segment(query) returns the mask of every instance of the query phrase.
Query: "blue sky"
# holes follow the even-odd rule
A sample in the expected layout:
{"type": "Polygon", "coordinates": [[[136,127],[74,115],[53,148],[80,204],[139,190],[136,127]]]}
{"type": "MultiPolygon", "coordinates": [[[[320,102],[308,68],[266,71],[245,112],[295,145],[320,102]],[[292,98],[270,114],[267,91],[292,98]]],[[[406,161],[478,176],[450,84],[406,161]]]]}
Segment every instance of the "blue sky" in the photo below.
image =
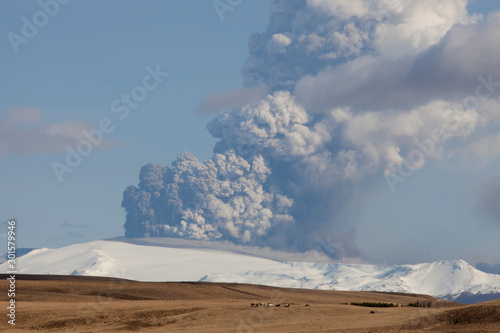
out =
{"type": "MultiPolygon", "coordinates": [[[[145,67],[159,65],[171,75],[108,137],[116,143],[114,149],[96,150],[60,184],[51,167],[52,161],[64,161],[65,153],[14,155],[1,158],[1,209],[5,218],[14,217],[19,221],[19,246],[57,246],[94,239],[122,235],[125,214],[120,205],[123,190],[130,184],[136,184],[139,167],[148,162],[168,164],[185,149],[202,158],[210,156],[215,141],[204,128],[210,117],[194,114],[198,104],[211,91],[241,86],[241,66],[248,54],[247,39],[251,33],[264,29],[268,19],[268,5],[266,1],[246,2],[226,14],[222,23],[210,2],[152,1],[145,4],[136,1],[94,2],[73,2],[61,7],[58,14],[47,23],[29,43],[20,45],[18,54],[14,53],[7,37],[2,39],[0,57],[1,85],[0,110],[4,117],[10,107],[31,107],[39,109],[46,124],[75,120],[97,123],[103,118],[115,116],[110,110],[111,102],[141,82],[146,72],[145,67]],[[86,226],[75,228],[62,227],[66,223],[86,226]]],[[[35,0],[2,4],[0,26],[2,36],[12,32],[20,34],[23,23],[21,17],[31,17],[41,9],[35,0]]]]}
{"type": "MultiPolygon", "coordinates": [[[[220,92],[243,87],[242,68],[249,54],[248,39],[252,33],[265,31],[269,18],[269,1],[243,1],[220,19],[211,1],[73,1],[59,6],[58,12],[26,43],[18,45],[17,54],[7,36],[12,32],[22,36],[23,16],[31,20],[42,9],[37,1],[0,2],[0,75],[0,121],[8,125],[16,140],[39,131],[43,132],[90,129],[106,117],[112,120],[116,130],[104,138],[104,144],[84,158],[83,162],[59,181],[51,165],[54,161],[65,163],[65,144],[40,142],[40,147],[26,152],[26,147],[8,143],[9,151],[0,153],[0,210],[3,222],[10,218],[18,220],[18,247],[58,247],[74,243],[124,235],[125,211],[120,206],[124,188],[138,183],[139,169],[148,162],[168,165],[185,150],[202,159],[211,157],[216,141],[205,128],[213,115],[197,114],[198,105],[215,89],[220,92]],[[113,101],[142,83],[148,68],[158,67],[169,74],[123,121],[110,109],[113,101]],[[26,116],[13,125],[9,119],[9,109],[26,116]]],[[[356,231],[356,240],[367,261],[389,264],[459,258],[475,262],[498,263],[500,224],[478,209],[481,188],[498,178],[498,155],[481,168],[460,157],[431,161],[392,192],[388,189],[382,172],[363,186],[363,199],[359,201],[356,214],[348,214],[356,231]]],[[[476,0],[468,6],[469,13],[487,13],[500,9],[498,1],[476,0]]],[[[10,140],[5,134],[0,140],[10,140]]]]}

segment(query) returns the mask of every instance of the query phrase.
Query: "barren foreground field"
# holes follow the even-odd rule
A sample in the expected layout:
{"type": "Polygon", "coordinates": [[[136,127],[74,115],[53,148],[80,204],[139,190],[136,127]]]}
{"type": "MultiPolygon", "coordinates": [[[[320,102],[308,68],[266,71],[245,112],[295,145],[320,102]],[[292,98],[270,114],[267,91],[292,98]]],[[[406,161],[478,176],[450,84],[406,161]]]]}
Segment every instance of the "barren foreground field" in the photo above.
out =
{"type": "MultiPolygon", "coordinates": [[[[500,301],[487,302],[470,306],[441,301],[426,295],[367,292],[347,292],[276,288],[254,285],[211,283],[148,283],[117,279],[91,277],[18,275],[16,282],[16,330],[20,332],[27,331],[115,332],[132,331],[157,332],[411,332],[415,331],[438,332],[500,332],[500,301]],[[347,305],[352,302],[379,302],[399,304],[399,307],[384,308],[347,305]],[[409,307],[401,306],[417,302],[431,307],[409,307]],[[270,303],[281,306],[264,306],[252,307],[251,303],[270,303]]],[[[5,275],[0,275],[1,301],[6,306],[8,285],[5,275]]],[[[0,323],[0,330],[5,331],[13,328],[7,322],[7,310],[3,306],[3,318],[0,323]]]]}

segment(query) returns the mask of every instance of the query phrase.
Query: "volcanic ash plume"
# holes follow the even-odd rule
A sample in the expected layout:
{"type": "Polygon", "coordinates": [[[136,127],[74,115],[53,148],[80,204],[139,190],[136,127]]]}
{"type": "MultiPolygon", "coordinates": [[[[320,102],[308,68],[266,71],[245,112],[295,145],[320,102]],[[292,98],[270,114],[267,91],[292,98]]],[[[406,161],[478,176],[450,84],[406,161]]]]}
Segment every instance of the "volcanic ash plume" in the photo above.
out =
{"type": "Polygon", "coordinates": [[[131,186],[125,191],[123,205],[135,208],[128,210],[126,227],[127,231],[126,236],[173,236],[197,239],[217,239],[222,238],[239,240],[247,242],[265,234],[272,225],[294,221],[288,212],[293,203],[290,199],[278,193],[264,190],[263,185],[270,172],[262,156],[257,154],[249,161],[235,155],[232,150],[221,154],[215,154],[212,159],[201,162],[189,153],[183,153],[173,163],[171,168],[148,164],[141,169],[139,189],[131,186]]]}
{"type": "Polygon", "coordinates": [[[291,107],[285,103],[290,97],[283,93],[275,98],[271,97],[258,105],[244,108],[238,113],[221,115],[209,124],[210,132],[217,137],[225,137],[217,147],[219,151],[210,159],[201,162],[189,153],[183,153],[172,164],[171,168],[148,164],[141,169],[139,188],[131,186],[124,193],[123,206],[127,209],[126,236],[173,236],[200,239],[229,239],[245,243],[252,242],[266,234],[269,229],[278,225],[294,223],[294,218],[289,214],[294,201],[282,193],[278,188],[266,185],[271,173],[269,162],[262,156],[272,150],[279,150],[281,154],[286,154],[286,139],[277,137],[287,135],[294,128],[307,120],[306,112],[296,106],[291,107]]]}
{"type": "MultiPolygon", "coordinates": [[[[275,0],[271,2],[270,22],[265,32],[252,35],[249,42],[250,54],[243,68],[245,88],[218,97],[214,92],[201,106],[209,107],[211,113],[216,106],[239,105],[231,110],[222,112],[207,125],[210,134],[219,140],[210,159],[200,161],[189,153],[183,153],[168,167],[148,164],[141,169],[139,187],[131,186],[125,190],[122,206],[127,210],[125,228],[127,237],[164,236],[206,240],[223,239],[237,243],[300,251],[315,249],[330,238],[327,251],[334,258],[358,256],[354,230],[350,225],[348,210],[354,211],[370,180],[391,177],[403,165],[412,170],[420,170],[430,158],[445,158],[455,152],[454,144],[469,145],[482,138],[478,130],[500,122],[491,99],[482,98],[480,107],[468,107],[460,96],[473,92],[478,83],[476,74],[499,69],[500,51],[477,41],[476,35],[487,36],[491,41],[499,38],[500,14],[493,14],[485,20],[468,14],[466,0],[328,0],[275,0]],[[473,53],[466,48],[469,42],[475,44],[473,53]],[[491,54],[485,61],[480,54],[491,54]]],[[[483,91],[497,87],[490,77],[483,91]]]]}
{"type": "Polygon", "coordinates": [[[213,239],[228,239],[238,243],[269,245],[278,248],[288,248],[296,245],[295,239],[299,231],[303,232],[303,238],[317,231],[316,224],[325,222],[325,216],[315,222],[306,223],[309,217],[318,217],[318,212],[331,212],[326,206],[336,206],[328,200],[332,197],[318,198],[319,194],[332,191],[325,184],[330,181],[325,178],[321,183],[320,176],[330,177],[333,171],[327,168],[329,154],[323,145],[331,140],[330,134],[332,122],[325,121],[313,123],[306,111],[296,104],[288,92],[278,92],[256,103],[220,115],[207,125],[212,136],[222,139],[216,144],[214,157],[201,162],[189,153],[183,153],[168,167],[148,164],[141,169],[139,187],[130,186],[124,193],[123,207],[127,210],[126,237],[157,236],[169,236],[208,240],[213,239]],[[294,205],[295,199],[310,202],[310,206],[302,204],[294,205]]]}

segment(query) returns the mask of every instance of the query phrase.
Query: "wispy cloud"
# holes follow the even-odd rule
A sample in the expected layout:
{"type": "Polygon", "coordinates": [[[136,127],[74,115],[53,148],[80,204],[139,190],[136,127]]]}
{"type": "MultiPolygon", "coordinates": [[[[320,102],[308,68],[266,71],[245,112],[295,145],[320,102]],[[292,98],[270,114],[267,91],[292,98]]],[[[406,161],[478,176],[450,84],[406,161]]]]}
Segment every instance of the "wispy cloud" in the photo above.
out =
{"type": "MultiPolygon", "coordinates": [[[[71,146],[86,138],[84,133],[91,130],[96,125],[80,120],[73,120],[48,124],[44,120],[42,114],[37,108],[29,107],[11,107],[0,119],[0,157],[16,155],[37,154],[47,154],[63,152],[66,146],[71,146]]],[[[112,142],[109,140],[104,144],[100,148],[106,148],[112,146],[112,142]]]]}
{"type": "Polygon", "coordinates": [[[262,99],[267,93],[267,89],[263,86],[252,88],[242,88],[229,90],[223,93],[219,93],[215,90],[208,94],[199,105],[197,111],[198,113],[207,114],[214,114],[226,110],[230,110],[234,108],[238,108],[251,103],[262,99]]]}

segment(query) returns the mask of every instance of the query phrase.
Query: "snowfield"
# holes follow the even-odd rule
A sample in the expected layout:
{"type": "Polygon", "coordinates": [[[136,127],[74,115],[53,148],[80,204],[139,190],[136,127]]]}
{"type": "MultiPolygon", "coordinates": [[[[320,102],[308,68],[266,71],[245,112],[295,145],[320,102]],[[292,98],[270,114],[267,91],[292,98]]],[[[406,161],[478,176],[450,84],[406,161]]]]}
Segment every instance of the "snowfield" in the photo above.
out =
{"type": "MultiPolygon", "coordinates": [[[[453,301],[462,295],[479,295],[500,293],[500,275],[485,273],[476,269],[463,260],[440,261],[413,265],[379,266],[355,264],[297,262],[283,262],[245,255],[213,250],[176,248],[157,246],[147,246],[111,241],[94,241],[55,249],[36,249],[17,259],[18,274],[29,274],[87,275],[123,278],[141,281],[196,281],[250,283],[281,287],[352,291],[374,291],[397,292],[426,294],[453,301]]],[[[7,262],[0,265],[0,272],[7,272],[7,262]]]]}

